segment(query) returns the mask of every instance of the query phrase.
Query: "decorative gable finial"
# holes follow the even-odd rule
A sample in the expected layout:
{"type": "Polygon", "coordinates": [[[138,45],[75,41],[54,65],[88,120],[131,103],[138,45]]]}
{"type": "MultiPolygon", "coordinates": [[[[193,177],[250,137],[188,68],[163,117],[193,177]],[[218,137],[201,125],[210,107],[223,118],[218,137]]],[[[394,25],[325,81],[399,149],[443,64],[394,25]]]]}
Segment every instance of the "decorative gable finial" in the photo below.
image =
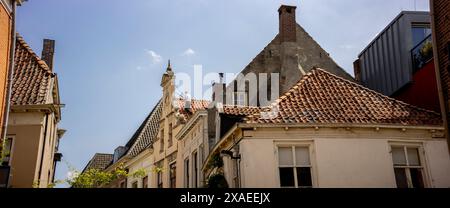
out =
{"type": "Polygon", "coordinates": [[[168,62],[168,66],[166,71],[172,71],[170,60],[169,58],[168,62]]]}

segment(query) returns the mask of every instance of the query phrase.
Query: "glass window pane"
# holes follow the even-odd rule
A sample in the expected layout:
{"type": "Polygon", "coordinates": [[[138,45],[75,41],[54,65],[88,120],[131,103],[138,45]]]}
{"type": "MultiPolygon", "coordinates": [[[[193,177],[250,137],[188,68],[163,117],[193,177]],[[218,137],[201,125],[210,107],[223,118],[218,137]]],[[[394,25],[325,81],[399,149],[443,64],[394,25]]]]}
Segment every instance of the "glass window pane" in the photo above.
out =
{"type": "Polygon", "coordinates": [[[293,165],[292,148],[290,147],[280,147],[279,150],[279,164],[283,166],[287,165],[291,166],[293,165]]]}
{"type": "Polygon", "coordinates": [[[415,25],[417,26],[413,26],[412,31],[413,45],[412,43],[413,48],[415,46],[424,40],[427,36],[431,34],[431,29],[429,25],[415,25]]]}
{"type": "Polygon", "coordinates": [[[420,166],[420,164],[418,148],[407,148],[408,161],[410,166],[420,166]]]}
{"type": "Polygon", "coordinates": [[[283,187],[295,187],[294,174],[294,169],[292,168],[279,168],[280,182],[280,186],[283,187]]]}
{"type": "Polygon", "coordinates": [[[412,182],[414,188],[424,188],[423,176],[422,175],[422,170],[417,168],[414,168],[410,169],[411,178],[412,182]]]}
{"type": "Polygon", "coordinates": [[[298,166],[302,165],[306,166],[310,165],[309,149],[306,147],[296,147],[295,149],[296,161],[296,165],[298,166]]]}
{"type": "Polygon", "coordinates": [[[307,167],[299,167],[301,168],[297,168],[297,174],[298,186],[301,187],[312,187],[312,181],[311,172],[311,168],[307,167]]]}
{"type": "Polygon", "coordinates": [[[406,178],[406,173],[404,168],[396,168],[394,169],[395,173],[395,176],[396,180],[397,188],[408,188],[407,177],[406,178]]]}
{"type": "Polygon", "coordinates": [[[393,147],[392,149],[392,153],[393,161],[394,165],[406,165],[406,160],[404,151],[403,147],[393,147]]]}

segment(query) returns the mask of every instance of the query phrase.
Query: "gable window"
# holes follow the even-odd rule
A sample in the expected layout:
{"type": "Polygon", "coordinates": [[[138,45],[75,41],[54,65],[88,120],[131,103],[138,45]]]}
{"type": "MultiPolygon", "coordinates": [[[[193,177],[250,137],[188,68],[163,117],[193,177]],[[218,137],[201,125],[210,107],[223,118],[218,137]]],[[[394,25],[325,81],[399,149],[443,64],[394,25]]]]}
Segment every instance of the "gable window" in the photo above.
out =
{"type": "Polygon", "coordinates": [[[312,178],[310,157],[309,148],[304,146],[291,146],[289,147],[278,147],[279,167],[279,173],[280,187],[303,188],[312,188],[312,178]]]}
{"type": "Polygon", "coordinates": [[[392,146],[391,149],[393,162],[394,166],[394,170],[396,182],[398,188],[424,188],[425,185],[424,180],[424,168],[422,162],[421,163],[420,149],[419,147],[405,146],[392,146]]]}
{"type": "Polygon", "coordinates": [[[138,188],[138,182],[136,181],[132,183],[132,188],[138,188]]]}
{"type": "Polygon", "coordinates": [[[143,189],[144,188],[148,188],[148,176],[145,176],[142,180],[143,189]]]}
{"type": "Polygon", "coordinates": [[[176,163],[174,162],[169,165],[170,172],[169,170],[170,185],[170,188],[176,188],[176,163]]]}

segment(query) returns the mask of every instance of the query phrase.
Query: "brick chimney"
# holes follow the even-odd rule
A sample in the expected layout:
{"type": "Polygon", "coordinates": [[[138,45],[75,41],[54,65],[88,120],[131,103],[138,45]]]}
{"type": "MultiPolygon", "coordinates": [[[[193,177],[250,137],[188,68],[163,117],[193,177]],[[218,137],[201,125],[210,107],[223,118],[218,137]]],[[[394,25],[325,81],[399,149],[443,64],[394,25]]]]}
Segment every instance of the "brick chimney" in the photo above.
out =
{"type": "Polygon", "coordinates": [[[279,15],[279,33],[281,40],[281,42],[296,42],[296,16],[295,14],[296,6],[293,6],[283,5],[278,9],[279,15]]]}
{"type": "Polygon", "coordinates": [[[55,40],[45,39],[43,41],[43,47],[41,57],[42,60],[45,61],[48,66],[49,66],[50,70],[53,70],[53,62],[55,47],[55,40]]]}

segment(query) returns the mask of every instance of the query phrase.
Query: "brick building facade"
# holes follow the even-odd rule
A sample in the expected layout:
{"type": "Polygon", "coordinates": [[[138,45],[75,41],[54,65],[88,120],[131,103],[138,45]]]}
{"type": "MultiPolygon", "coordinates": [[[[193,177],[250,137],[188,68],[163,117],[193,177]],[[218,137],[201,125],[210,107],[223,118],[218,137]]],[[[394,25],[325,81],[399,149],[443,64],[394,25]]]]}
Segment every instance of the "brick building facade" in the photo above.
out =
{"type": "Polygon", "coordinates": [[[430,4],[432,20],[433,37],[434,51],[437,79],[438,85],[438,89],[440,92],[441,107],[446,129],[447,139],[450,139],[448,132],[449,128],[449,124],[448,119],[450,115],[450,76],[449,72],[450,68],[450,1],[446,0],[430,0],[430,4]]]}

